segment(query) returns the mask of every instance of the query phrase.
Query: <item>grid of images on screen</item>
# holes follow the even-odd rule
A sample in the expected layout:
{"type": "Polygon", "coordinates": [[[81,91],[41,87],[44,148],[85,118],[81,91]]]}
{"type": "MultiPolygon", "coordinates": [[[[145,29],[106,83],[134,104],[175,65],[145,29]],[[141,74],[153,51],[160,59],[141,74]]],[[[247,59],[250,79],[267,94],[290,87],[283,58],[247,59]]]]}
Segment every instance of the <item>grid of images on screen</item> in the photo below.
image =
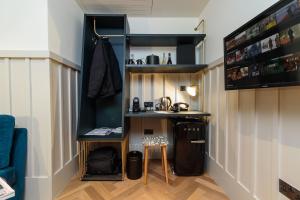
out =
{"type": "Polygon", "coordinates": [[[266,33],[273,28],[275,30],[276,26],[280,25],[289,21],[291,21],[300,16],[300,0],[294,0],[274,13],[255,24],[246,30],[240,33],[233,38],[225,42],[226,53],[227,51],[225,62],[227,70],[226,71],[227,84],[234,86],[236,82],[237,84],[242,81],[248,80],[258,85],[260,77],[264,76],[268,76],[281,73],[292,73],[290,72],[298,73],[300,70],[300,53],[293,53],[286,55],[281,55],[278,57],[271,58],[270,60],[261,62],[247,62],[251,64],[245,66],[243,63],[248,63],[244,61],[255,61],[255,57],[271,52],[280,47],[284,47],[300,42],[300,22],[295,23],[290,27],[284,29],[240,49],[239,46],[243,46],[244,43],[252,39],[255,41],[255,38],[266,33]]]}

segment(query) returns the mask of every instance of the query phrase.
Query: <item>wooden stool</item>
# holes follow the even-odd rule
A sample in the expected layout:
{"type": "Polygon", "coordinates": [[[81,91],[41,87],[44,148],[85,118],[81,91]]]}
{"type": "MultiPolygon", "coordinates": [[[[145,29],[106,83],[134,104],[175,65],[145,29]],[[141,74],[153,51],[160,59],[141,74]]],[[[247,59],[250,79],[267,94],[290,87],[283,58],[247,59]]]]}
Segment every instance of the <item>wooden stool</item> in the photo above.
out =
{"type": "Polygon", "coordinates": [[[168,142],[167,137],[161,136],[157,136],[159,137],[145,137],[144,140],[144,184],[147,184],[148,174],[149,156],[149,147],[160,146],[161,149],[162,169],[165,174],[165,178],[167,185],[168,183],[168,169],[167,152],[167,148],[168,142]]]}

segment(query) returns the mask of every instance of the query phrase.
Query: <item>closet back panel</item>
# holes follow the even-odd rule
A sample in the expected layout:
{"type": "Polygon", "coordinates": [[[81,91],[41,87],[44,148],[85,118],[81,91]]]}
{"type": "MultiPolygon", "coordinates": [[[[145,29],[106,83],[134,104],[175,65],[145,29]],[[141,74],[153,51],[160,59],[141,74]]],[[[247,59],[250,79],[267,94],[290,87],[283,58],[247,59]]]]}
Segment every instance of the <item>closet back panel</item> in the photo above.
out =
{"type": "Polygon", "coordinates": [[[93,16],[89,16],[90,21],[94,22],[93,21],[95,17],[96,21],[96,29],[98,34],[109,35],[116,34],[125,35],[126,33],[127,25],[126,27],[125,16],[123,15],[113,15],[115,16],[109,15],[104,15],[106,16],[98,15],[91,15],[93,16]]]}
{"type": "MultiPolygon", "coordinates": [[[[123,91],[121,92],[115,96],[108,98],[102,99],[98,99],[96,102],[96,124],[97,128],[104,127],[122,127],[122,107],[123,91]]],[[[111,43],[118,60],[119,63],[119,67],[123,78],[124,68],[124,38],[110,38],[109,40],[111,43]]]]}

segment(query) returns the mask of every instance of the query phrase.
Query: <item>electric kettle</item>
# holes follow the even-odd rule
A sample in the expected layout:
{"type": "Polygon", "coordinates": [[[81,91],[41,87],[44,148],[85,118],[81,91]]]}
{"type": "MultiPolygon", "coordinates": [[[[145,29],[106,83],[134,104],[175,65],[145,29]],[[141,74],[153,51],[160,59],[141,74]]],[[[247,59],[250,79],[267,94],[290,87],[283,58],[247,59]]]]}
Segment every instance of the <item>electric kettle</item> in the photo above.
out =
{"type": "Polygon", "coordinates": [[[170,97],[162,97],[160,100],[160,110],[163,111],[169,111],[171,109],[172,105],[172,101],[170,97]]]}

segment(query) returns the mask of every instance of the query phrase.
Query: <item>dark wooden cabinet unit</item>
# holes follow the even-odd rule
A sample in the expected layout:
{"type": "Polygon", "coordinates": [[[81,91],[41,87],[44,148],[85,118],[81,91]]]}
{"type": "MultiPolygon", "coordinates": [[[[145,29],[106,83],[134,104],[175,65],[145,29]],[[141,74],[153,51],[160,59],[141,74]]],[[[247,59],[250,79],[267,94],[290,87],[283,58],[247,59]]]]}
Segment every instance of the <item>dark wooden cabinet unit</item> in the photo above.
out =
{"type": "MultiPolygon", "coordinates": [[[[205,34],[129,34],[129,27],[126,15],[92,15],[88,14],[84,16],[82,63],[82,69],[79,84],[80,91],[79,92],[79,117],[77,134],[77,138],[80,143],[80,157],[79,155],[80,170],[83,180],[120,180],[124,179],[125,162],[126,154],[128,147],[128,139],[129,121],[132,116],[128,115],[130,100],[130,73],[194,73],[202,70],[208,66],[201,64],[196,64],[195,59],[195,47],[205,38],[205,34]],[[108,37],[118,60],[123,82],[123,86],[122,91],[115,96],[103,99],[100,98],[96,99],[87,98],[90,70],[96,40],[100,36],[108,37]],[[91,176],[86,173],[86,163],[89,151],[92,143],[118,143],[122,145],[119,149],[119,154],[122,160],[122,170],[117,176],[91,176]],[[149,47],[162,46],[177,47],[177,65],[126,65],[129,58],[131,46],[149,47]],[[122,127],[124,131],[120,134],[112,133],[106,136],[85,135],[92,129],[107,127],[113,128],[122,127]]],[[[164,116],[154,115],[152,117],[162,117],[164,116]]],[[[200,113],[201,117],[204,114],[200,113]]]]}

